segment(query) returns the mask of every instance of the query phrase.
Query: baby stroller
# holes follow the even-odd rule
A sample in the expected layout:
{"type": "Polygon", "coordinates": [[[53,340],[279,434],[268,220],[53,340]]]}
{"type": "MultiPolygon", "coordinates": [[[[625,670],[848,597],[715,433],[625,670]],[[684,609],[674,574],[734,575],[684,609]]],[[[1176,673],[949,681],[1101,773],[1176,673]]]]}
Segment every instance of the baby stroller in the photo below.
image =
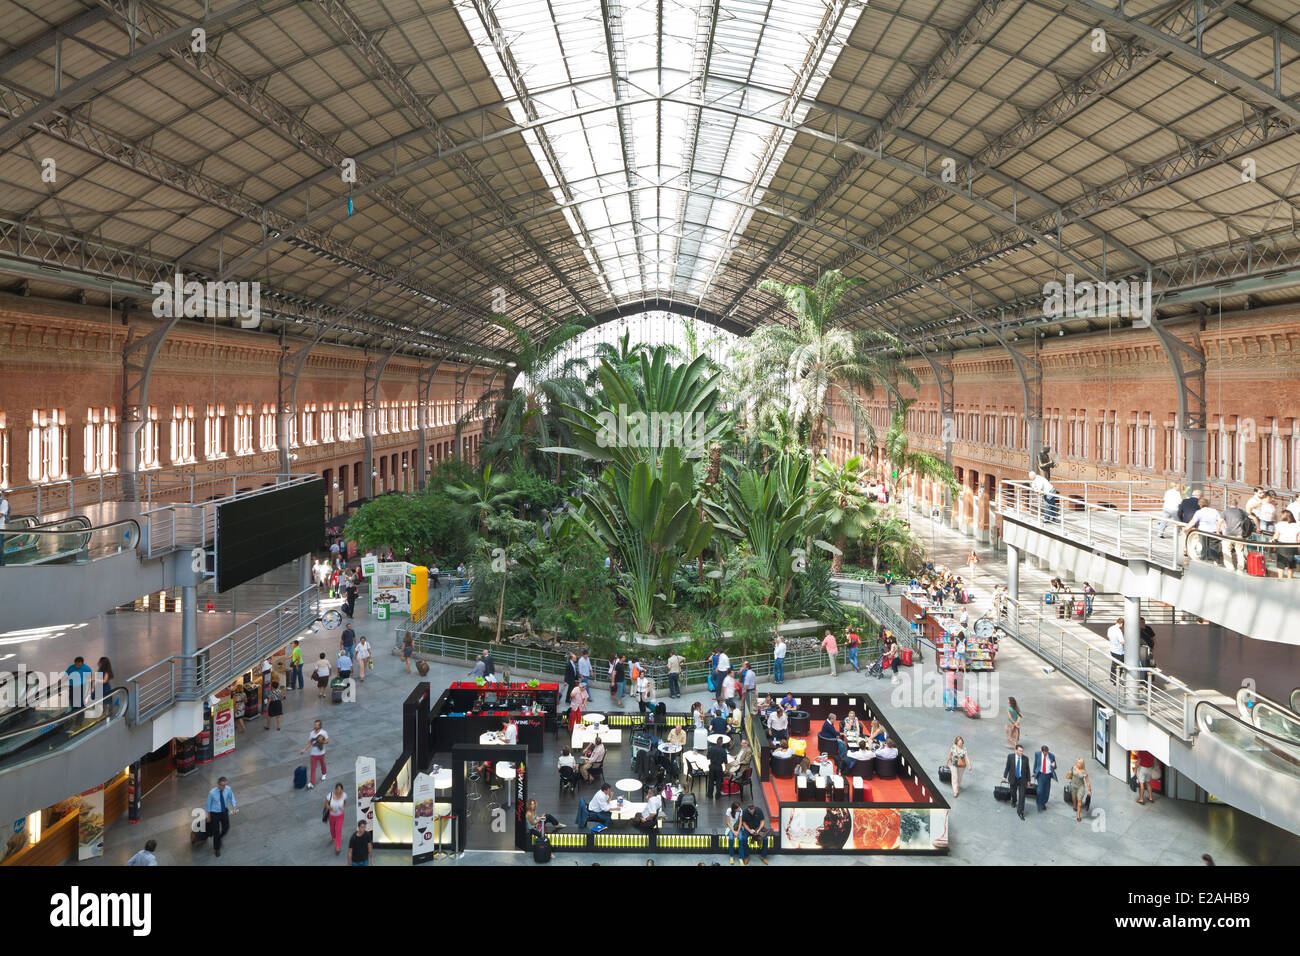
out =
{"type": "Polygon", "coordinates": [[[871,664],[868,671],[868,675],[879,678],[883,678],[885,676],[883,666],[883,656],[871,664]]]}
{"type": "Polygon", "coordinates": [[[698,812],[695,795],[691,793],[683,793],[678,798],[676,807],[675,822],[678,827],[685,831],[694,831],[698,822],[698,812]]]}

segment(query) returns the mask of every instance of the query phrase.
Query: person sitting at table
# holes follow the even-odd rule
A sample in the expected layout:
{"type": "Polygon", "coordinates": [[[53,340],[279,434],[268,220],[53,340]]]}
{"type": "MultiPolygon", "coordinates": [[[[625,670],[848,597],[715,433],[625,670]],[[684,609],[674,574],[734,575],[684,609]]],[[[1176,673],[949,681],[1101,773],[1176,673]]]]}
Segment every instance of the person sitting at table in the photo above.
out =
{"type": "Polygon", "coordinates": [[[780,699],[780,706],[787,710],[787,711],[795,707],[795,700],[790,692],[787,692],[784,698],[780,699]]]}
{"type": "Polygon", "coordinates": [[[601,786],[588,802],[587,813],[587,818],[607,826],[612,825],[611,799],[612,789],[607,782],[601,786]]]}
{"type": "Polygon", "coordinates": [[[670,744],[684,747],[686,743],[687,737],[685,730],[682,726],[678,725],[671,728],[667,736],[667,742],[670,744]]]}
{"type": "Polygon", "coordinates": [[[850,710],[841,727],[842,731],[845,736],[861,736],[861,725],[854,711],[850,710]]]}
{"type": "Polygon", "coordinates": [[[769,733],[774,742],[779,742],[783,745],[787,745],[789,740],[788,719],[787,713],[783,707],[778,706],[768,719],[768,725],[769,733]]]}
{"type": "Polygon", "coordinates": [[[886,734],[883,727],[877,718],[873,718],[868,735],[868,738],[878,744],[883,743],[886,739],[886,734]]]}
{"type": "Polygon", "coordinates": [[[518,741],[518,727],[511,719],[507,718],[502,723],[500,733],[507,745],[515,745],[518,741]]]}
{"type": "Polygon", "coordinates": [[[806,756],[800,759],[795,772],[795,776],[804,778],[809,786],[814,786],[813,782],[816,776],[811,764],[810,759],[806,756]]]}
{"type": "Polygon", "coordinates": [[[663,799],[657,789],[652,789],[642,812],[632,821],[634,826],[641,830],[652,831],[658,828],[658,819],[663,807],[663,799]]]}
{"type": "Polygon", "coordinates": [[[898,756],[898,751],[891,738],[886,738],[883,746],[876,750],[875,755],[877,759],[890,759],[898,756]]]}
{"type": "Polygon", "coordinates": [[[729,776],[736,778],[742,776],[744,772],[752,766],[753,758],[753,752],[747,737],[742,736],[738,753],[728,762],[726,771],[729,776]]]}
{"type": "Polygon", "coordinates": [[[716,713],[711,719],[709,723],[709,734],[727,734],[729,725],[726,717],[716,713]]]}
{"type": "Polygon", "coordinates": [[[591,745],[585,749],[580,764],[580,773],[583,780],[590,782],[591,778],[590,773],[591,768],[602,766],[606,755],[606,748],[598,735],[591,745]]]}
{"type": "Polygon", "coordinates": [[[578,778],[577,762],[569,746],[564,746],[560,755],[557,759],[557,767],[560,777],[566,782],[576,786],[578,778]]]}
{"type": "Polygon", "coordinates": [[[742,727],[742,712],[740,708],[736,706],[731,706],[729,712],[727,719],[728,730],[726,732],[732,735],[739,734],[742,727]]]}
{"type": "Polygon", "coordinates": [[[529,829],[539,836],[544,836],[546,827],[553,829],[561,829],[566,826],[552,815],[539,810],[536,798],[530,798],[527,803],[527,822],[529,829]]]}

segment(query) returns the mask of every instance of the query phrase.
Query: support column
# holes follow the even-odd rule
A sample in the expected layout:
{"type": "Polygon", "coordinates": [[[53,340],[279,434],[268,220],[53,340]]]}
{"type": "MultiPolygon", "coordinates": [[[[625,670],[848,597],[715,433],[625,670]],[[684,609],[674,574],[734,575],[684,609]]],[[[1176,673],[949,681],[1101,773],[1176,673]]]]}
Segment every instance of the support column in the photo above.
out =
{"type": "Polygon", "coordinates": [[[312,577],[311,570],[313,558],[312,554],[305,554],[299,559],[300,573],[300,591],[310,587],[314,584],[312,577]]]}
{"type": "Polygon", "coordinates": [[[197,625],[197,600],[195,584],[183,584],[182,589],[182,642],[181,649],[182,663],[181,688],[195,687],[199,677],[193,656],[198,650],[197,625]]]}
{"type": "MultiPolygon", "coordinates": [[[[1124,600],[1124,625],[1125,645],[1124,662],[1127,667],[1136,669],[1140,664],[1140,620],[1141,598],[1125,595],[1124,600]]],[[[1131,675],[1123,690],[1122,699],[1128,704],[1137,704],[1137,679],[1131,675]]]]}
{"type": "Polygon", "coordinates": [[[1007,544],[1007,584],[1008,596],[1014,601],[1019,601],[1019,575],[1020,557],[1018,548],[1007,544]]]}

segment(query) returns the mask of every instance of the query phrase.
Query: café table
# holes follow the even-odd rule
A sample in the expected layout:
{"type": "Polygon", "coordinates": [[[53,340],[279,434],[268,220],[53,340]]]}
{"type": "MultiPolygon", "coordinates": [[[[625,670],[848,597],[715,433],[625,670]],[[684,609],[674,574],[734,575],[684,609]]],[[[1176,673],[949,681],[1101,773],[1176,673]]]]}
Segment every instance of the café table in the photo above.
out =
{"type": "Polygon", "coordinates": [[[603,724],[606,719],[606,715],[598,713],[592,712],[583,715],[582,722],[586,724],[598,725],[603,724]]]}
{"type": "Polygon", "coordinates": [[[646,802],[633,802],[620,799],[611,804],[611,819],[621,821],[630,821],[641,815],[645,811],[646,802]]]}
{"type": "Polygon", "coordinates": [[[435,790],[444,790],[452,787],[452,772],[450,768],[440,768],[433,776],[435,790]]]}
{"type": "Polygon", "coordinates": [[[714,744],[720,744],[724,746],[729,746],[731,742],[731,737],[725,734],[715,733],[708,736],[708,742],[714,744]]]}
{"type": "Polygon", "coordinates": [[[618,790],[627,792],[629,798],[635,792],[641,790],[642,786],[642,782],[638,779],[634,778],[624,778],[617,781],[615,785],[618,790]]]}
{"type": "Polygon", "coordinates": [[[579,750],[594,742],[595,737],[599,736],[601,740],[607,747],[621,745],[622,737],[622,731],[618,729],[610,729],[604,726],[596,727],[575,727],[571,736],[571,747],[575,750],[579,750]]]}
{"type": "Polygon", "coordinates": [[[683,748],[682,744],[676,744],[661,740],[658,744],[658,750],[663,753],[668,754],[677,754],[682,752],[683,748]]]}

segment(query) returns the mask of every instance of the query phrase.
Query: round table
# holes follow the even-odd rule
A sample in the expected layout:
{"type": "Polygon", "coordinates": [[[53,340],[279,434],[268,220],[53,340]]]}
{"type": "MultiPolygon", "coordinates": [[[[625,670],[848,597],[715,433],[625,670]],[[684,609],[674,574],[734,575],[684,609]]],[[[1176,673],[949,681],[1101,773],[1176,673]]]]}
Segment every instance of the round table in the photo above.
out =
{"type": "Polygon", "coordinates": [[[602,724],[606,718],[604,714],[596,713],[588,713],[583,715],[583,723],[597,725],[602,724]]]}
{"type": "Polygon", "coordinates": [[[729,746],[731,742],[731,737],[725,734],[710,734],[707,739],[709,743],[720,744],[724,746],[729,746]]]}
{"type": "Polygon", "coordinates": [[[444,790],[452,787],[452,772],[450,768],[440,768],[433,776],[433,784],[435,790],[444,790]]]}
{"type": "Polygon", "coordinates": [[[807,736],[810,729],[810,716],[807,712],[801,711],[791,711],[787,713],[788,721],[788,728],[791,736],[807,736]]]}
{"type": "Polygon", "coordinates": [[[772,775],[777,778],[786,779],[793,778],[796,762],[796,758],[793,751],[773,751],[770,760],[770,767],[772,775]]]}
{"type": "Polygon", "coordinates": [[[658,748],[660,752],[668,754],[677,754],[683,751],[683,747],[681,744],[676,744],[665,741],[659,741],[658,748]]]}
{"type": "Polygon", "coordinates": [[[630,798],[635,791],[639,791],[642,787],[642,783],[639,779],[633,778],[625,778],[617,781],[615,785],[618,790],[625,791],[630,798]]]}

